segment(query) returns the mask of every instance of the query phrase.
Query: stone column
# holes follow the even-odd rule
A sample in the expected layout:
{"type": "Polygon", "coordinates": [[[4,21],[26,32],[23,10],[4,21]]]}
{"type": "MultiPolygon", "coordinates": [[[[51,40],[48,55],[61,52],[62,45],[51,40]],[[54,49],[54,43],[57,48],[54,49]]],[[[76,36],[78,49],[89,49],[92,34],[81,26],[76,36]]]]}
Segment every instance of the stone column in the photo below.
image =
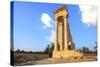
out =
{"type": "Polygon", "coordinates": [[[60,51],[64,50],[63,49],[63,29],[62,22],[58,23],[60,24],[60,30],[59,35],[60,43],[59,41],[60,47],[60,51]]]}
{"type": "Polygon", "coordinates": [[[58,23],[56,19],[55,18],[56,23],[55,21],[55,43],[54,50],[57,51],[58,51],[58,23]]]}
{"type": "Polygon", "coordinates": [[[65,14],[64,19],[64,36],[65,34],[64,39],[64,49],[67,50],[68,50],[67,39],[67,18],[65,14]]]}

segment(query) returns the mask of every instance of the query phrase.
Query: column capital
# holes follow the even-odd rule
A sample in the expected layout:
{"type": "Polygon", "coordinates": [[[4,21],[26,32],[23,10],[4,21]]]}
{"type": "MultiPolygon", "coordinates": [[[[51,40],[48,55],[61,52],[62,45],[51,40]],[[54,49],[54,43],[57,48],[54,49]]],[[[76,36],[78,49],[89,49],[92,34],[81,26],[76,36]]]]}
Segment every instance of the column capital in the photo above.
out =
{"type": "Polygon", "coordinates": [[[57,18],[55,16],[54,20],[55,18],[55,23],[58,24],[57,18]]]}
{"type": "Polygon", "coordinates": [[[57,21],[57,17],[54,17],[55,21],[57,21]]]}
{"type": "Polygon", "coordinates": [[[62,16],[65,18],[67,18],[67,15],[62,16]]]}
{"type": "Polygon", "coordinates": [[[63,16],[64,18],[68,18],[70,16],[68,14],[63,16]]]}

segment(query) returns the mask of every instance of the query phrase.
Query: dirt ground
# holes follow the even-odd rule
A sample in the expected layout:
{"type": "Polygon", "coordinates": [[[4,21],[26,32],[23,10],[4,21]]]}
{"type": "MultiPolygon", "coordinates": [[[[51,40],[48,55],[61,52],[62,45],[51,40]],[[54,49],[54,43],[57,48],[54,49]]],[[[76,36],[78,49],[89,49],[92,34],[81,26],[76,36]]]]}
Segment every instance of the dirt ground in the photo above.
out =
{"type": "Polygon", "coordinates": [[[15,59],[14,63],[15,61],[14,65],[16,66],[29,65],[36,65],[40,64],[38,65],[43,64],[52,64],[65,63],[70,63],[81,62],[85,62],[96,61],[97,60],[97,56],[95,55],[86,55],[82,57],[77,57],[67,58],[63,59],[65,58],[60,59],[56,58],[48,58],[48,56],[47,55],[39,54],[41,55],[29,54],[20,54],[18,55],[19,54],[16,55],[14,61],[15,59]]]}
{"type": "Polygon", "coordinates": [[[26,65],[29,64],[27,65],[32,64],[52,64],[65,63],[70,63],[79,62],[83,62],[96,61],[97,60],[95,56],[85,56],[81,58],[68,58],[64,59],[52,58],[44,59],[37,61],[30,61],[26,63],[23,64],[26,65]]]}

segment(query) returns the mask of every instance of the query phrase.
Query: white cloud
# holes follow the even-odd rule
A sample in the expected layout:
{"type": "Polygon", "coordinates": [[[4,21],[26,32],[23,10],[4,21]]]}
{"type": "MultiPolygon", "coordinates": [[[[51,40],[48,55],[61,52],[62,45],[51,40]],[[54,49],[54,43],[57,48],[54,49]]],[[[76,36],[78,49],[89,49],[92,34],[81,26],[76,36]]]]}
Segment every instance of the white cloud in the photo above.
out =
{"type": "Polygon", "coordinates": [[[82,18],[82,22],[88,25],[88,26],[93,25],[97,25],[97,7],[95,6],[83,6],[79,5],[79,6],[81,13],[82,17],[80,18],[82,18]]]}
{"type": "MultiPolygon", "coordinates": [[[[46,13],[42,13],[41,16],[41,20],[44,25],[43,24],[43,28],[47,28],[48,27],[49,28],[53,28],[54,26],[54,20],[52,20],[52,18],[46,13]],[[53,22],[53,23],[52,24],[52,22],[53,22]]],[[[47,40],[51,42],[54,42],[55,34],[54,30],[51,30],[50,33],[50,35],[46,37],[47,40]]]]}
{"type": "Polygon", "coordinates": [[[45,28],[49,27],[50,29],[51,25],[51,22],[52,20],[50,16],[46,13],[42,13],[41,18],[42,23],[44,24],[43,28],[45,28]]]}
{"type": "Polygon", "coordinates": [[[55,32],[56,31],[52,30],[50,35],[46,37],[50,42],[54,42],[55,38],[55,32]]]}

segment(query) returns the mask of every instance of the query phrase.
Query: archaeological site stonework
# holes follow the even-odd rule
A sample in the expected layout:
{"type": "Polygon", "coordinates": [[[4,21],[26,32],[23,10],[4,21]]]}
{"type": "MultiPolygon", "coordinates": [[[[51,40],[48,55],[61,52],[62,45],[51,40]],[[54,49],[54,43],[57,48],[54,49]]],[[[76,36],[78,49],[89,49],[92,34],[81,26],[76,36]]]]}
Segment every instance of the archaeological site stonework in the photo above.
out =
{"type": "Polygon", "coordinates": [[[54,11],[55,23],[55,39],[54,43],[55,41],[53,53],[52,55],[54,55],[51,57],[56,58],[62,58],[75,57],[79,57],[83,55],[79,52],[75,50],[75,45],[73,41],[69,27],[68,20],[68,12],[66,6],[64,6],[58,9],[59,10],[54,11]]]}

